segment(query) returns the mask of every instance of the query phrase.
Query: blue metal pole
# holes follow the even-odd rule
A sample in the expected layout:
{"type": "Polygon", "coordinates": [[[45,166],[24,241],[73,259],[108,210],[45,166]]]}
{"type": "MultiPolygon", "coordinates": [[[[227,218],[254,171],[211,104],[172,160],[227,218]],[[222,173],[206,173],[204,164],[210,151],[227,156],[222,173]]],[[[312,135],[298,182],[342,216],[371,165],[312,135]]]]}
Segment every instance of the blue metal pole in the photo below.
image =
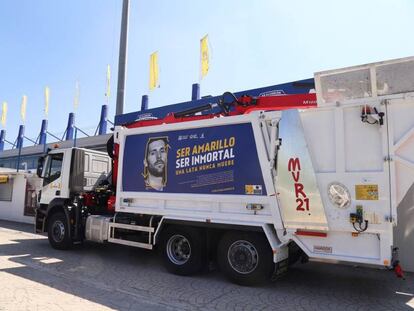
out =
{"type": "Polygon", "coordinates": [[[21,152],[21,148],[22,150],[21,146],[18,150],[17,166],[17,171],[18,173],[20,168],[21,152]]]}
{"type": "Polygon", "coordinates": [[[74,128],[75,114],[73,113],[69,113],[68,122],[66,132],[66,136],[65,140],[72,140],[74,135],[74,128]]]}
{"type": "Polygon", "coordinates": [[[4,150],[5,138],[6,134],[6,130],[1,130],[0,135],[0,151],[3,151],[4,150]]]}
{"type": "Polygon", "coordinates": [[[141,107],[141,111],[144,111],[148,109],[148,95],[144,95],[142,96],[141,107]]]}
{"type": "Polygon", "coordinates": [[[75,132],[74,143],[73,147],[76,147],[77,134],[78,128],[75,127],[75,132]]]}
{"type": "Polygon", "coordinates": [[[24,131],[25,128],[24,125],[20,125],[18,134],[16,147],[20,149],[23,147],[24,131]]]}
{"type": "Polygon", "coordinates": [[[103,135],[106,134],[107,130],[107,116],[108,106],[106,105],[102,105],[101,112],[101,114],[99,124],[99,129],[98,133],[99,135],[103,135]]]}
{"type": "Polygon", "coordinates": [[[200,99],[200,84],[196,83],[192,85],[192,100],[196,100],[200,99]]]}
{"type": "Polygon", "coordinates": [[[42,121],[41,128],[39,136],[39,145],[45,145],[47,140],[47,132],[48,120],[44,119],[42,121]]]}
{"type": "Polygon", "coordinates": [[[18,136],[17,139],[17,145],[16,145],[19,150],[18,154],[17,165],[17,171],[19,171],[20,167],[21,150],[23,146],[24,133],[24,129],[25,129],[24,125],[20,125],[19,130],[18,136]]]}

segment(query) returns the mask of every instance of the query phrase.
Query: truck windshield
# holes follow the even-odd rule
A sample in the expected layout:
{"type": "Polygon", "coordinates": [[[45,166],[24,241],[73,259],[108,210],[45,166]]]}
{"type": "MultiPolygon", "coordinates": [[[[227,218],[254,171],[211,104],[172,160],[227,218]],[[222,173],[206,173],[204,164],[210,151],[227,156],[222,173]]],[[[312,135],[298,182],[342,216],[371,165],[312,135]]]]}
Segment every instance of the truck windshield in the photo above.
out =
{"type": "Polygon", "coordinates": [[[54,154],[50,155],[46,165],[44,177],[44,181],[43,185],[46,185],[54,181],[60,177],[61,176],[61,172],[63,157],[63,153],[57,153],[59,154],[54,154]]]}

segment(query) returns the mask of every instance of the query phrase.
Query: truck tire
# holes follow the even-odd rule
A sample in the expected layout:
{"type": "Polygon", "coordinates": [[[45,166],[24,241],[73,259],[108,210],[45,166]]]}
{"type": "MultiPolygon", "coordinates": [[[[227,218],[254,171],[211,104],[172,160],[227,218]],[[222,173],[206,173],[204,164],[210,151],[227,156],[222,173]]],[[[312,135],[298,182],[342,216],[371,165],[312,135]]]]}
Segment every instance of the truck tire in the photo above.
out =
{"type": "Polygon", "coordinates": [[[273,272],[274,267],[272,251],[268,242],[263,234],[252,232],[227,232],[222,237],[218,246],[217,259],[220,270],[232,281],[240,285],[248,286],[260,284],[268,280],[273,272]]]}
{"type": "Polygon", "coordinates": [[[69,249],[73,244],[69,234],[69,230],[66,215],[62,212],[59,212],[52,214],[51,218],[48,222],[48,239],[51,246],[56,249],[63,250],[69,249]]]}
{"type": "Polygon", "coordinates": [[[171,273],[184,276],[196,274],[205,266],[207,257],[206,254],[206,241],[204,232],[201,231],[194,228],[186,227],[177,227],[175,226],[167,228],[165,232],[162,233],[161,251],[165,267],[171,273]]]}

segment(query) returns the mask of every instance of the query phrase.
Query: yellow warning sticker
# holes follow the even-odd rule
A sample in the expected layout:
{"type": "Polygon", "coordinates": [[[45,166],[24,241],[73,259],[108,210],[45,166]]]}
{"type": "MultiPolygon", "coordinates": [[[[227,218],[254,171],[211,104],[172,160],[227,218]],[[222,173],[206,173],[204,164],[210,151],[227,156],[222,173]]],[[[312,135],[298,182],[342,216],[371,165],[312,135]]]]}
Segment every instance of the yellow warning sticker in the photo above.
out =
{"type": "Polygon", "coordinates": [[[7,183],[8,181],[8,175],[0,175],[0,183],[7,183]]]}
{"type": "Polygon", "coordinates": [[[378,185],[374,185],[372,184],[370,185],[355,185],[355,188],[356,200],[377,200],[379,199],[378,190],[378,185]]]}

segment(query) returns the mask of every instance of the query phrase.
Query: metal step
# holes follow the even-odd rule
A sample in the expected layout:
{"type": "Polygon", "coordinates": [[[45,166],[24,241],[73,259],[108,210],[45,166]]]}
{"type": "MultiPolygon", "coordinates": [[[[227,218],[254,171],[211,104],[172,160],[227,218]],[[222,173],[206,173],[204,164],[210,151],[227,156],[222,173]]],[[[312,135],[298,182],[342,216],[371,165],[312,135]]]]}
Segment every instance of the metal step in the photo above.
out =
{"type": "Polygon", "coordinates": [[[154,228],[152,227],[141,226],[135,225],[115,223],[109,223],[109,233],[108,242],[125,245],[130,246],[152,250],[153,249],[153,245],[151,243],[151,239],[152,235],[154,232],[154,228]],[[114,236],[115,230],[116,228],[142,232],[148,232],[149,234],[148,243],[145,243],[128,240],[115,238],[114,236]]]}
{"type": "Polygon", "coordinates": [[[154,233],[154,229],[155,228],[151,227],[142,226],[125,224],[115,223],[109,223],[109,228],[119,228],[131,230],[136,231],[140,231],[154,233]]]}
{"type": "Polygon", "coordinates": [[[153,245],[148,243],[144,243],[127,240],[117,239],[110,237],[109,239],[108,237],[108,242],[125,245],[130,246],[152,250],[153,249],[153,245]]]}

